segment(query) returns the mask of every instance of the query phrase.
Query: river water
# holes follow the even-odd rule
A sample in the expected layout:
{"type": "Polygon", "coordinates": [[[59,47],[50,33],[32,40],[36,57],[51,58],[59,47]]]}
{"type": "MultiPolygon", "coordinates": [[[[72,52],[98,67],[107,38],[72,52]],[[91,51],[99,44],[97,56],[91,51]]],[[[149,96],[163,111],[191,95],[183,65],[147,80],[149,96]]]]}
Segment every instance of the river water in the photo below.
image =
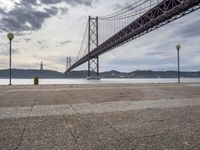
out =
{"type": "MultiPolygon", "coordinates": [[[[158,78],[141,78],[137,79],[106,79],[96,80],[78,79],[41,79],[40,78],[39,83],[43,85],[56,84],[108,84],[117,83],[121,84],[132,83],[176,83],[177,81],[177,79],[173,78],[166,78],[162,79],[158,78]]],[[[15,85],[32,85],[33,83],[33,79],[12,79],[12,84],[15,85]]],[[[183,83],[200,83],[200,78],[182,78],[181,81],[183,83]]],[[[0,85],[8,85],[9,81],[8,79],[0,79],[0,85]]]]}

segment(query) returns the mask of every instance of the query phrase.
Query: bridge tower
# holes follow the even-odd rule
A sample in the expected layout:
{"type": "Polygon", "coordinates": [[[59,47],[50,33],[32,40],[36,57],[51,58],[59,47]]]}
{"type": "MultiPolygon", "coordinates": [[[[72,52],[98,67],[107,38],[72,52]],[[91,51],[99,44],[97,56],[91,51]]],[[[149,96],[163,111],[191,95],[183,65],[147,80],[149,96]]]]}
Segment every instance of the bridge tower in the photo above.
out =
{"type": "Polygon", "coordinates": [[[99,76],[99,57],[100,56],[96,55],[92,57],[91,56],[91,50],[92,50],[97,47],[98,47],[99,43],[98,30],[98,17],[94,17],[94,18],[90,16],[89,15],[89,20],[88,20],[89,25],[88,32],[88,79],[100,79],[99,76]]]}

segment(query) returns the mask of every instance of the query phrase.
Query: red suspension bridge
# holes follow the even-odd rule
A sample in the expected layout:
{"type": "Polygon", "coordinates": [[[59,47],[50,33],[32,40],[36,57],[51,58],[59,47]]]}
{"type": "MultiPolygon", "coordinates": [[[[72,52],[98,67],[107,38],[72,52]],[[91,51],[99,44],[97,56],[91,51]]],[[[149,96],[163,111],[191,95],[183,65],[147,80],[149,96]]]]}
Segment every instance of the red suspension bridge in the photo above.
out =
{"type": "Polygon", "coordinates": [[[117,12],[110,14],[106,16],[98,17],[89,17],[81,45],[78,55],[74,64],[67,69],[67,73],[68,72],[85,63],[88,62],[88,77],[99,77],[99,56],[130,41],[141,36],[158,28],[169,23],[190,13],[200,8],[200,0],[139,0],[133,4],[117,12]]]}

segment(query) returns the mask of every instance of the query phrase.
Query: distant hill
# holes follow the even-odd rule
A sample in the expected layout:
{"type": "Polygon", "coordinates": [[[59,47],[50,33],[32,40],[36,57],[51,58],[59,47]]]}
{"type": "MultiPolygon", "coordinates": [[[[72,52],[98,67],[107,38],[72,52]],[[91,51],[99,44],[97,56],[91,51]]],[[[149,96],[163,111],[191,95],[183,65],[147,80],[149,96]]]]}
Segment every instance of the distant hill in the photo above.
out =
{"type": "MultiPolygon", "coordinates": [[[[134,71],[129,73],[112,70],[113,71],[109,71],[100,73],[100,77],[103,78],[176,78],[177,76],[177,71],[160,71],[142,70],[134,71]]],[[[68,78],[86,78],[87,76],[87,71],[71,71],[73,72],[65,73],[65,76],[68,78]]],[[[200,72],[181,72],[181,77],[190,78],[200,78],[200,72]]]]}
{"type": "MultiPolygon", "coordinates": [[[[83,70],[84,71],[74,71],[67,73],[63,73],[51,70],[42,70],[44,71],[36,70],[32,70],[34,69],[28,70],[16,69],[12,69],[12,78],[33,78],[36,76],[38,76],[40,78],[86,78],[87,76],[87,71],[83,70]]],[[[177,76],[177,72],[175,71],[159,71],[143,70],[133,71],[128,73],[126,72],[121,72],[113,70],[111,71],[109,71],[100,73],[100,77],[103,78],[176,78],[177,76]]],[[[190,78],[200,78],[200,71],[198,72],[181,72],[181,77],[190,78]]],[[[9,70],[0,70],[0,78],[8,78],[9,76],[9,70]]]]}
{"type": "MultiPolygon", "coordinates": [[[[134,71],[129,73],[125,73],[116,71],[112,71],[106,72],[101,73],[101,77],[106,78],[111,78],[109,77],[114,78],[176,78],[177,76],[177,71],[159,71],[143,70],[145,71],[141,70],[137,70],[139,71],[134,71]]],[[[200,76],[200,72],[181,72],[181,77],[195,78],[199,78],[200,76]]]]}
{"type": "Polygon", "coordinates": [[[88,71],[82,70],[84,71],[77,71],[65,72],[64,75],[66,78],[86,78],[87,76],[88,71]]]}
{"type": "MultiPolygon", "coordinates": [[[[33,69],[29,70],[15,69],[12,69],[12,78],[35,78],[33,77],[38,76],[40,78],[64,78],[64,74],[56,71],[49,70],[45,70],[39,71],[41,70],[31,70],[33,69]]],[[[9,76],[9,71],[8,69],[6,70],[0,70],[0,78],[8,78],[9,76]]]]}

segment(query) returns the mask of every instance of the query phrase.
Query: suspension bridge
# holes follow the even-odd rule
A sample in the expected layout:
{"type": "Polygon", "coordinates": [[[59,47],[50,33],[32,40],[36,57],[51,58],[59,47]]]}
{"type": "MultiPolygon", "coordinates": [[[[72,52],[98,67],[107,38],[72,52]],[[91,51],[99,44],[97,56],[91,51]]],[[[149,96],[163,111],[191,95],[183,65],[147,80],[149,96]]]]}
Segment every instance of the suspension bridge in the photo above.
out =
{"type": "Polygon", "coordinates": [[[139,0],[133,4],[121,10],[105,16],[97,17],[93,17],[89,16],[88,22],[85,31],[79,52],[74,64],[67,69],[67,72],[69,72],[81,65],[88,62],[88,78],[99,78],[99,56],[124,44],[143,35],[152,31],[173,21],[186,15],[200,8],[200,0],[139,0]]]}

